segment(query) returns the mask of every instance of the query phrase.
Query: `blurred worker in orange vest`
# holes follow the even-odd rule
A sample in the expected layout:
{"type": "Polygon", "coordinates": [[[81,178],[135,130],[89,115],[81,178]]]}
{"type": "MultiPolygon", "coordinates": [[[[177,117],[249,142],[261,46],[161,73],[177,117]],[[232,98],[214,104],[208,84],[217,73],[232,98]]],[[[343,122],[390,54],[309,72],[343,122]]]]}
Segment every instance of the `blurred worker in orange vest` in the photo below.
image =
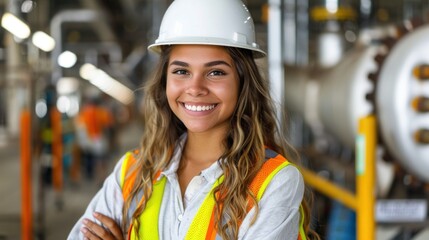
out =
{"type": "Polygon", "coordinates": [[[100,97],[89,97],[83,105],[82,109],[76,119],[77,137],[78,144],[81,149],[85,172],[87,178],[92,179],[96,176],[100,181],[104,179],[105,175],[109,149],[110,149],[109,142],[113,126],[113,117],[109,109],[102,105],[100,97]]]}

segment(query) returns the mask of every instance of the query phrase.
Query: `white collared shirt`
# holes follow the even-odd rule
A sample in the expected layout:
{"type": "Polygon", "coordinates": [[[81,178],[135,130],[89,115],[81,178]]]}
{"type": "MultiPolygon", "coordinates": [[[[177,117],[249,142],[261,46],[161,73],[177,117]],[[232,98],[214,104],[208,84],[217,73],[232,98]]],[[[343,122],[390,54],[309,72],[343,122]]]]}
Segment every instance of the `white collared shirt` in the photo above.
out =
{"type": "MultiPolygon", "coordinates": [[[[295,166],[289,165],[278,172],[268,185],[259,203],[259,216],[253,225],[249,226],[254,214],[254,208],[249,212],[240,226],[238,240],[255,240],[259,239],[276,240],[296,240],[298,235],[300,214],[299,209],[304,191],[304,182],[301,174],[295,166]]],[[[160,240],[182,240],[186,235],[194,217],[205,197],[210,191],[214,183],[223,173],[217,161],[192,179],[187,188],[183,200],[176,172],[180,162],[183,146],[186,140],[185,134],[176,147],[170,164],[162,173],[167,179],[160,211],[159,222],[160,240]]],[[[122,213],[123,199],[120,184],[120,176],[121,168],[124,157],[122,157],[106,180],[103,186],[91,201],[83,215],[75,225],[68,236],[67,240],[84,239],[80,230],[83,225],[81,221],[85,218],[98,222],[93,216],[93,212],[99,212],[112,218],[119,224],[122,220],[122,213]]]]}

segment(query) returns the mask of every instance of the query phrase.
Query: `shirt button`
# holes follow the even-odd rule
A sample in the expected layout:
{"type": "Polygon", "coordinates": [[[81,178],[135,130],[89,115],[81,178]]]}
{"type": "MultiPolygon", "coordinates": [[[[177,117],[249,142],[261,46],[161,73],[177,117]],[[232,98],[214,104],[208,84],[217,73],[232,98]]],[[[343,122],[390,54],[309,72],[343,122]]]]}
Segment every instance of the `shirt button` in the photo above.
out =
{"type": "Polygon", "coordinates": [[[178,215],[178,220],[181,221],[183,220],[183,215],[181,214],[178,215]]]}

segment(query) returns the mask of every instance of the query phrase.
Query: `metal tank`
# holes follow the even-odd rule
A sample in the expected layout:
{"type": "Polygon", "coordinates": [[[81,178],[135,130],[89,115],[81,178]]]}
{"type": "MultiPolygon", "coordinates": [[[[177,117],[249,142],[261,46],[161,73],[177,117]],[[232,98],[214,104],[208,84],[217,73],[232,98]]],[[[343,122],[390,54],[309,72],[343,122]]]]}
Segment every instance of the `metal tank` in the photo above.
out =
{"type": "Polygon", "coordinates": [[[429,142],[428,138],[429,120],[429,110],[427,97],[429,97],[429,75],[424,72],[429,63],[429,25],[425,25],[417,28],[400,39],[390,50],[386,58],[382,64],[377,82],[376,99],[377,115],[379,119],[379,125],[381,136],[386,146],[395,159],[399,161],[404,167],[418,176],[427,182],[429,181],[429,142]]]}
{"type": "Polygon", "coordinates": [[[350,147],[354,147],[359,118],[374,113],[378,120],[379,135],[381,147],[407,170],[424,181],[429,182],[429,41],[429,25],[414,24],[410,22],[404,22],[403,26],[384,29],[384,33],[380,35],[380,31],[368,31],[368,37],[383,37],[374,41],[369,41],[365,44],[358,44],[346,53],[338,64],[315,74],[308,71],[295,68],[287,68],[285,72],[285,89],[284,94],[286,110],[300,113],[310,126],[323,126],[324,130],[336,136],[341,142],[350,147]]]}

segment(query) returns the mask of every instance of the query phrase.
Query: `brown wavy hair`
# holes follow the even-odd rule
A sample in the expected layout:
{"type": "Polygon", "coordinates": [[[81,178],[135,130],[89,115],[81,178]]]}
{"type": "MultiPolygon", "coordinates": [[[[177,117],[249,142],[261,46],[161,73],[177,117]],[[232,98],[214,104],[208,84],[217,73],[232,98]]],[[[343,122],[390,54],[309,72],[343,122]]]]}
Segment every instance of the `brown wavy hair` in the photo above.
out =
{"type": "MultiPolygon", "coordinates": [[[[256,199],[248,187],[264,162],[266,146],[286,157],[291,162],[297,164],[293,157],[294,150],[280,134],[278,127],[274,106],[269,93],[269,84],[262,76],[250,50],[228,47],[225,48],[232,58],[239,76],[239,95],[237,105],[229,123],[230,129],[222,142],[226,150],[220,158],[226,161],[218,161],[224,173],[224,182],[214,189],[216,204],[215,218],[218,234],[224,239],[237,239],[239,226],[247,213],[248,195],[256,208],[255,221],[259,211],[256,199]],[[221,216],[229,216],[227,221],[221,216]]],[[[149,199],[152,192],[152,184],[155,174],[165,168],[170,162],[177,139],[187,131],[185,127],[169,108],[166,95],[167,67],[172,46],[164,46],[154,76],[146,84],[144,88],[143,110],[144,124],[144,131],[141,143],[143,147],[140,149],[136,167],[139,173],[131,192],[125,202],[123,209],[123,231],[132,223],[137,230],[140,226],[138,220],[145,208],[146,200],[142,202],[130,216],[128,212],[131,205],[139,192],[143,191],[143,199],[149,199]]],[[[309,232],[309,212],[305,198],[302,204],[305,212],[305,229],[309,232]]]]}

